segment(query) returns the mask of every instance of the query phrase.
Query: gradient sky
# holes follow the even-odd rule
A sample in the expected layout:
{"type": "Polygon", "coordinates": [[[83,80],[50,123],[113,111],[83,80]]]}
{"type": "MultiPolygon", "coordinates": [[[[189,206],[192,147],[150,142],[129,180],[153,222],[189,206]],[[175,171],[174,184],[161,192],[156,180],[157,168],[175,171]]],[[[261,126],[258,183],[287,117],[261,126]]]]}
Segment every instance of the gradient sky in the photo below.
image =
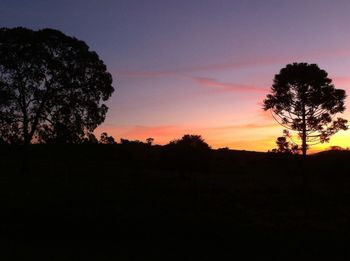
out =
{"type": "MultiPolygon", "coordinates": [[[[321,68],[327,71],[337,87],[350,92],[350,1],[344,0],[263,0],[185,0],[45,0],[0,0],[0,26],[7,27],[23,26],[33,29],[54,28],[85,41],[105,62],[114,79],[115,92],[108,102],[109,110],[105,123],[96,130],[96,135],[105,130],[117,139],[123,138],[144,140],[152,136],[157,144],[164,144],[185,134],[201,134],[213,148],[226,147],[237,149],[264,151],[273,148],[276,137],[282,135],[282,127],[275,123],[269,114],[262,111],[262,102],[270,87],[275,74],[288,63],[297,62],[317,63],[321,68]]],[[[339,133],[331,138],[331,143],[313,148],[317,150],[333,145],[350,147],[350,131],[339,133]]],[[[346,103],[349,110],[342,116],[350,120],[350,97],[346,103]]]]}

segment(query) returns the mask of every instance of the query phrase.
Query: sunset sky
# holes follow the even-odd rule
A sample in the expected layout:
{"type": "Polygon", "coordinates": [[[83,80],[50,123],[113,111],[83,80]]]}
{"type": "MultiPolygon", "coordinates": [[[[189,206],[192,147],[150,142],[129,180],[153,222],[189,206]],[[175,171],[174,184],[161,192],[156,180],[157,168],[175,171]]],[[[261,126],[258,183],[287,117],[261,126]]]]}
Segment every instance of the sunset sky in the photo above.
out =
{"type": "MultiPolygon", "coordinates": [[[[283,128],[276,124],[269,114],[262,111],[262,101],[268,92],[275,74],[288,63],[297,62],[317,63],[334,81],[336,88],[344,89],[350,94],[350,1],[346,0],[244,0],[68,0],[0,0],[0,26],[7,27],[23,26],[33,29],[54,28],[85,41],[98,54],[113,75],[115,92],[108,102],[109,110],[105,122],[96,131],[96,135],[105,130],[117,140],[121,138],[143,140],[152,136],[157,144],[164,144],[185,134],[200,134],[213,148],[226,147],[237,149],[264,151],[273,148],[276,137],[281,135],[283,128]]],[[[350,147],[350,130],[333,136],[330,143],[315,147],[314,151],[334,145],[350,147]]],[[[350,120],[350,97],[346,102],[348,110],[342,116],[350,120]]]]}

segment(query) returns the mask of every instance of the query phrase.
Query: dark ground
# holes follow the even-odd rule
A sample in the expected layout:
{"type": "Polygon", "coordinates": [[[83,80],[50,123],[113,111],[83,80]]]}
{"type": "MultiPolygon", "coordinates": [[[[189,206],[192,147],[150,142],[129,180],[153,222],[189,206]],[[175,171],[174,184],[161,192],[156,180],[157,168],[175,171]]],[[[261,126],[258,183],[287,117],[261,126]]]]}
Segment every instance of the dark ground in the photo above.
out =
{"type": "Polygon", "coordinates": [[[47,260],[151,260],[157,258],[168,260],[218,260],[226,259],[276,260],[317,259],[348,260],[348,242],[350,227],[350,151],[331,152],[310,156],[305,160],[297,156],[223,150],[210,152],[197,158],[193,155],[165,151],[162,147],[139,145],[97,145],[55,146],[31,145],[26,152],[22,147],[0,147],[0,200],[1,204],[0,229],[3,250],[0,254],[5,259],[24,260],[37,259],[42,256],[47,260]]]}

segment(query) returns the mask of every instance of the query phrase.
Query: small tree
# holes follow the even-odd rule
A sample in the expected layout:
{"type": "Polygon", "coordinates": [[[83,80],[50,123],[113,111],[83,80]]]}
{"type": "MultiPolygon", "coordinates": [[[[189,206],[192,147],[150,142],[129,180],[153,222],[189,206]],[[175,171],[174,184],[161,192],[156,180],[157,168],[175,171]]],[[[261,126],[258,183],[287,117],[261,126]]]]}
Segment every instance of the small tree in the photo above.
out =
{"type": "Polygon", "coordinates": [[[287,135],[276,138],[276,142],[277,148],[273,149],[272,148],[272,152],[278,153],[291,154],[298,154],[299,150],[298,145],[294,145],[286,139],[288,139],[288,136],[287,135]]]}
{"type": "Polygon", "coordinates": [[[114,138],[111,136],[110,136],[105,132],[101,133],[101,134],[99,143],[102,144],[114,144],[116,143],[114,138]]]}
{"type": "Polygon", "coordinates": [[[114,90],[112,86],[112,78],[105,65],[95,52],[91,51],[85,43],[73,37],[67,36],[58,30],[46,29],[35,31],[23,28],[0,28],[0,140],[7,143],[29,144],[34,140],[39,142],[50,143],[79,143],[84,142],[98,125],[103,122],[108,108],[103,102],[109,98],[114,90]]]}
{"type": "Polygon", "coordinates": [[[264,110],[271,110],[272,114],[276,121],[286,129],[296,131],[301,141],[301,147],[303,155],[306,155],[308,146],[320,143],[328,142],[331,136],[341,130],[347,130],[347,120],[340,118],[334,120],[334,116],[338,113],[342,113],[345,109],[344,102],[346,95],[344,90],[336,89],[332,83],[331,79],[327,77],[327,73],[319,68],[316,64],[298,63],[288,64],[285,68],[284,68],[275,76],[273,84],[271,88],[271,92],[264,101],[264,110]]]}
{"type": "Polygon", "coordinates": [[[154,138],[150,137],[146,139],[146,143],[151,146],[153,144],[154,140],[154,138]]]}

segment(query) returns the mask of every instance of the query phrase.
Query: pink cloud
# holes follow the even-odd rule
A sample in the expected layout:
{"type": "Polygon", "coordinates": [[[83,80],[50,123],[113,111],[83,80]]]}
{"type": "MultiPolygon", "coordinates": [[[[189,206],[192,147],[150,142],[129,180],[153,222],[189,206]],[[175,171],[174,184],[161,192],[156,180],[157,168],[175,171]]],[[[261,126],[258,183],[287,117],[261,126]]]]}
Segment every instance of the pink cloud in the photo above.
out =
{"type": "Polygon", "coordinates": [[[208,128],[211,130],[222,130],[224,131],[228,130],[228,131],[240,129],[252,129],[267,128],[276,127],[276,124],[274,123],[249,123],[245,124],[241,124],[233,125],[220,126],[208,128]]]}
{"type": "Polygon", "coordinates": [[[282,63],[284,64],[296,62],[306,60],[312,59],[331,58],[345,57],[350,56],[350,49],[342,49],[338,50],[318,50],[308,53],[293,55],[286,55],[274,57],[255,57],[235,62],[231,62],[219,64],[215,64],[200,66],[183,68],[178,71],[192,72],[211,71],[233,69],[240,69],[252,67],[259,66],[273,65],[282,63]]]}
{"type": "Polygon", "coordinates": [[[265,88],[253,86],[241,84],[229,83],[223,83],[214,79],[210,78],[202,77],[193,77],[194,80],[198,83],[204,86],[217,88],[226,91],[246,92],[251,92],[266,93],[267,89],[268,88],[265,88]]]}
{"type": "Polygon", "coordinates": [[[158,78],[163,77],[174,76],[177,74],[174,72],[168,71],[151,71],[133,70],[118,70],[116,71],[117,75],[132,78],[158,78]]]}
{"type": "Polygon", "coordinates": [[[240,69],[258,66],[271,65],[278,63],[284,62],[289,59],[285,57],[255,57],[252,59],[248,59],[236,62],[231,62],[219,64],[212,64],[200,66],[188,67],[180,69],[180,71],[191,72],[215,71],[221,70],[236,69],[240,69]]]}
{"type": "Polygon", "coordinates": [[[299,61],[321,59],[325,59],[342,57],[346,57],[350,56],[350,49],[340,49],[338,50],[317,50],[312,52],[294,55],[285,55],[273,57],[258,57],[246,58],[246,59],[233,62],[222,63],[216,64],[209,64],[201,66],[196,66],[184,67],[170,70],[162,71],[133,70],[119,70],[115,71],[120,75],[128,77],[149,78],[167,77],[172,76],[178,76],[185,73],[189,73],[211,71],[218,71],[232,69],[240,69],[252,67],[261,66],[280,64],[285,64],[299,61]]]}

